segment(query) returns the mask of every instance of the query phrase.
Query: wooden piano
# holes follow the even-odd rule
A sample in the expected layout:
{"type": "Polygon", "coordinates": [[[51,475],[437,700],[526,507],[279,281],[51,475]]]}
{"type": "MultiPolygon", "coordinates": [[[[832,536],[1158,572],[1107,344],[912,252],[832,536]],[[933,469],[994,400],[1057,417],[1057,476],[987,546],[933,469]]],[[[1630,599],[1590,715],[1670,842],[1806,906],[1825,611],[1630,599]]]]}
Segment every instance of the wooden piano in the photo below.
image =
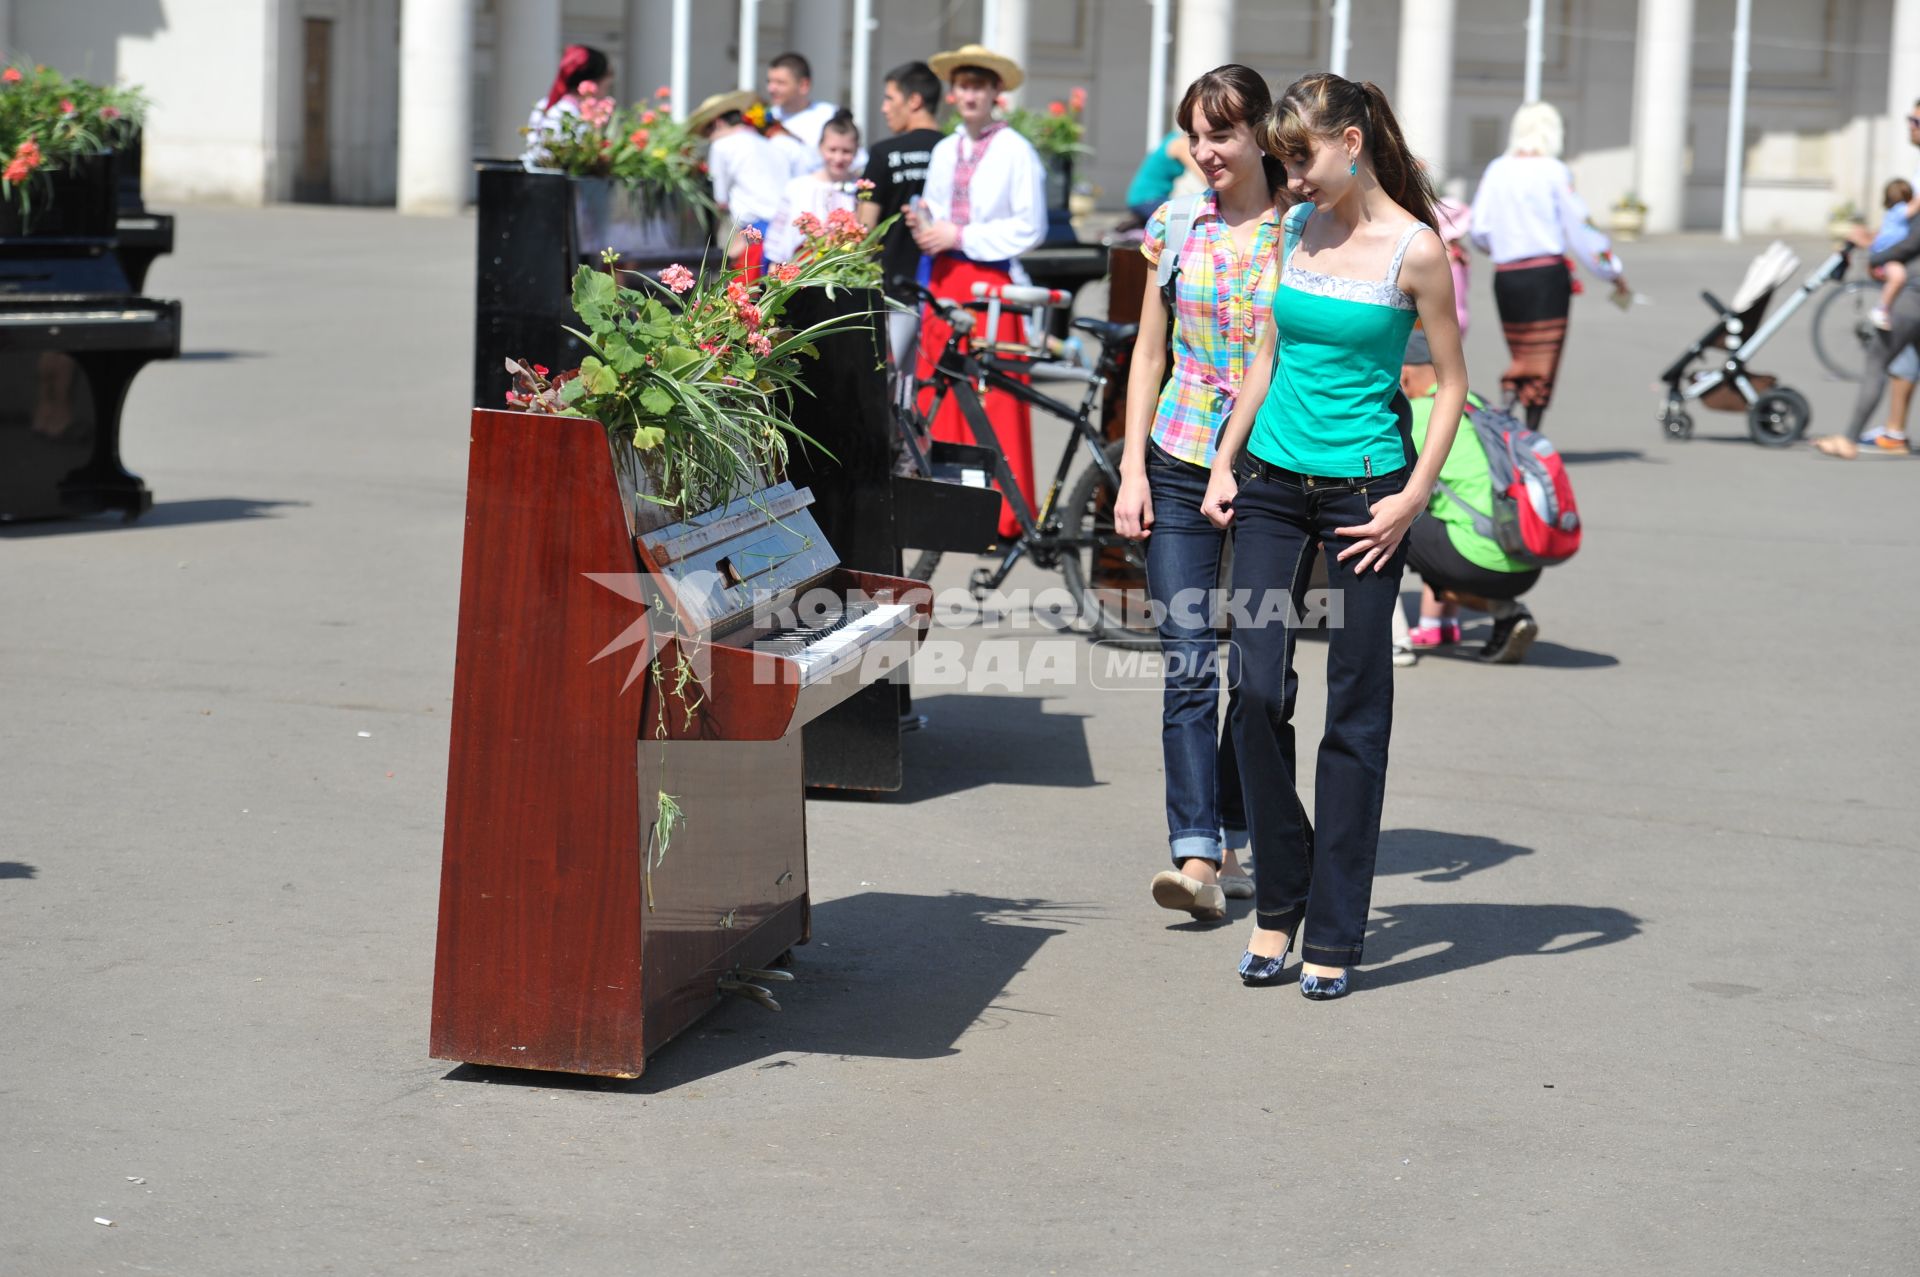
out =
{"type": "Polygon", "coordinates": [[[605,431],[593,420],[474,410],[430,1047],[436,1059],[631,1078],[669,1038],[807,938],[809,915],[801,727],[878,679],[900,678],[930,621],[931,591],[917,582],[842,568],[808,512],[809,492],[781,482],[675,523],[653,504],[623,498],[605,431]]]}
{"type": "Polygon", "coordinates": [[[137,296],[117,257],[115,188],[108,156],[95,169],[65,182],[49,215],[37,221],[33,235],[0,235],[0,522],[120,511],[132,519],[151,507],[152,497],[143,482],[124,468],[119,449],[122,409],[134,375],[150,361],[179,356],[181,304],[137,296]]]}

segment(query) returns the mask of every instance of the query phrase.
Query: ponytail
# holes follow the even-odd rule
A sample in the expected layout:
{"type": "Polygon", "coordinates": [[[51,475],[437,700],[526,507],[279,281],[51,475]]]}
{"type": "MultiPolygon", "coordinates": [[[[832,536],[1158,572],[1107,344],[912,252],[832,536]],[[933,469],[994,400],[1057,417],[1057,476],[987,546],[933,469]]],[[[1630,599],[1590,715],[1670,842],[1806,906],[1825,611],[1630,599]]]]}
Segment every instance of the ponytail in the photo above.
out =
{"type": "Polygon", "coordinates": [[[1391,199],[1416,219],[1437,231],[1436,198],[1430,179],[1410,150],[1383,91],[1372,82],[1358,83],[1322,71],[1296,80],[1283,94],[1267,126],[1260,133],[1260,142],[1269,153],[1283,157],[1307,154],[1312,137],[1335,137],[1348,128],[1358,128],[1378,181],[1391,199]]]}
{"type": "Polygon", "coordinates": [[[1425,170],[1411,152],[1385,94],[1376,83],[1369,81],[1361,84],[1360,89],[1365,94],[1370,127],[1365,130],[1376,175],[1389,197],[1418,220],[1437,231],[1440,227],[1434,209],[1436,194],[1425,170]]]}

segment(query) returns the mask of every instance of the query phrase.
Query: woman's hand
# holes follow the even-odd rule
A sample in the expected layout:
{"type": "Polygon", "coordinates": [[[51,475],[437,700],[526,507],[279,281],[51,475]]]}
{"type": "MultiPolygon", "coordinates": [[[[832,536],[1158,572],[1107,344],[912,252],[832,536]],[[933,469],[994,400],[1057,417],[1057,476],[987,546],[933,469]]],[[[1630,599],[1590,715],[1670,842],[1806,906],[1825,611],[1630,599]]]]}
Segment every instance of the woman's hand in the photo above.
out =
{"type": "Polygon", "coordinates": [[[1229,526],[1233,518],[1232,506],[1237,496],[1237,483],[1230,470],[1216,468],[1211,471],[1208,485],[1201,506],[1202,512],[1215,526],[1224,529],[1229,526]]]}
{"type": "Polygon", "coordinates": [[[1875,237],[1875,231],[1864,225],[1855,225],[1847,232],[1846,239],[1857,247],[1870,248],[1875,237]]]}
{"type": "Polygon", "coordinates": [[[1384,570],[1415,518],[1425,509],[1426,501],[1419,494],[1405,491],[1382,498],[1370,507],[1371,518],[1365,525],[1335,528],[1335,535],[1353,538],[1353,543],[1336,556],[1341,563],[1360,555],[1353,567],[1356,575],[1372,567],[1376,572],[1384,570]]]}
{"type": "Polygon", "coordinates": [[[1149,536],[1154,518],[1149,484],[1144,474],[1130,471],[1123,467],[1120,488],[1115,500],[1114,511],[1114,527],[1118,534],[1129,539],[1138,540],[1149,536]]]}

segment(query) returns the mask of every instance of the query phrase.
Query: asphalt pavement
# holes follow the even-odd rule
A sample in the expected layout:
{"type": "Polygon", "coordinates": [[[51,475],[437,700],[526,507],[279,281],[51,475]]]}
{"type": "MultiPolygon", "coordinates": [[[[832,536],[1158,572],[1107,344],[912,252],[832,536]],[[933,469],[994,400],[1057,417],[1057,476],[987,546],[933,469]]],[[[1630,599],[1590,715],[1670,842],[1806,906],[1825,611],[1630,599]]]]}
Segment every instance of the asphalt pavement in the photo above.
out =
{"type": "MultiPolygon", "coordinates": [[[[124,454],[157,495],[148,518],[0,528],[0,1273],[95,1273],[1136,1272],[1869,1274],[1912,1271],[1920,1165],[1915,698],[1906,654],[1920,594],[1919,464],[1902,457],[1844,463],[1750,444],[1740,417],[1701,412],[1691,443],[1661,437],[1650,381],[1706,324],[1699,289],[1729,293],[1757,249],[1691,236],[1621,247],[1646,304],[1622,315],[1594,289],[1578,300],[1550,432],[1571,463],[1587,544],[1530,596],[1543,632],[1524,666],[1433,655],[1402,673],[1372,929],[1355,995],[1324,1006],[1234,977],[1247,920],[1206,928],[1154,907],[1146,884],[1165,859],[1156,693],[1021,613],[992,628],[959,615],[935,637],[960,645],[960,679],[922,675],[902,794],[808,803],[815,928],[779,1015],[731,1003],[662,1051],[634,1083],[473,1070],[426,1055],[464,493],[474,224],[377,211],[180,209],[179,251],[154,267],[148,291],[186,303],[186,357],[142,372],[127,403],[124,454]]],[[[1759,359],[1837,427],[1852,391],[1818,371],[1801,313],[1759,359]]],[[[1473,281],[1472,381],[1490,392],[1505,361],[1483,260],[1473,281]]],[[[1321,717],[1323,644],[1301,645],[1303,737],[1321,717]]],[[[961,586],[972,563],[948,558],[935,584],[961,586]]]]}

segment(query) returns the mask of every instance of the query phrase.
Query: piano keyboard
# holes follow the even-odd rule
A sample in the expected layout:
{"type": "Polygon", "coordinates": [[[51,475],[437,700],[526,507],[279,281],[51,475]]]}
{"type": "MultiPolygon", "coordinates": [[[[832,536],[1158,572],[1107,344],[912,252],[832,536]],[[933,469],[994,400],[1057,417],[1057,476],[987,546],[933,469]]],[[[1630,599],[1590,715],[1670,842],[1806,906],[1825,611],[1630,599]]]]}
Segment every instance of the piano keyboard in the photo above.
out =
{"type": "Polygon", "coordinates": [[[790,659],[799,666],[802,686],[827,679],[848,664],[857,662],[868,648],[893,637],[909,625],[913,611],[910,605],[855,602],[821,625],[806,627],[788,627],[770,632],[751,643],[752,650],[790,659]]]}

